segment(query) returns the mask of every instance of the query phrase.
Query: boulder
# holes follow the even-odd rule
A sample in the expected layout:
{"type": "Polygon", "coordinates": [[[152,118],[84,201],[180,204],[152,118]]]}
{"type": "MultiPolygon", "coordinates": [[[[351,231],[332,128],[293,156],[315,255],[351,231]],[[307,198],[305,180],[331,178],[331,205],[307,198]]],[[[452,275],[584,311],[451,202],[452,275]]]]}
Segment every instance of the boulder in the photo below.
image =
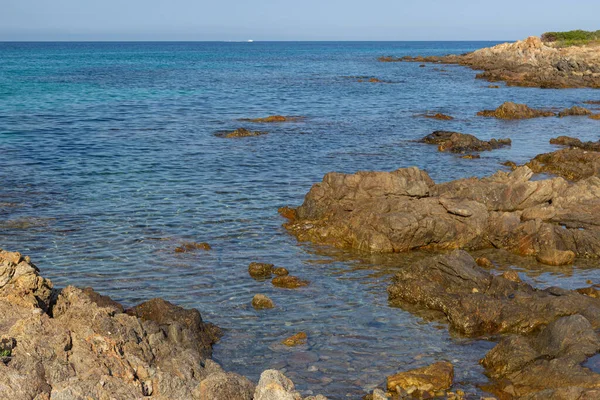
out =
{"type": "MultiPolygon", "coordinates": [[[[253,400],[302,400],[302,396],[295,389],[294,383],[281,372],[277,370],[266,370],[261,374],[260,379],[255,391],[253,400]]],[[[304,400],[328,400],[325,396],[320,395],[305,397],[304,400]]]]}
{"type": "Polygon", "coordinates": [[[264,309],[271,309],[275,307],[274,303],[273,302],[270,298],[265,295],[261,294],[257,294],[253,297],[252,301],[252,305],[255,309],[259,310],[264,309]]]}
{"type": "Polygon", "coordinates": [[[300,345],[306,344],[308,337],[306,333],[304,332],[300,332],[282,341],[282,345],[283,344],[289,347],[294,347],[300,345]]]}
{"type": "Polygon", "coordinates": [[[563,110],[558,113],[558,117],[575,116],[588,116],[593,114],[590,110],[583,107],[577,106],[572,106],[571,108],[567,108],[563,110]]]}
{"type": "Polygon", "coordinates": [[[294,289],[310,285],[309,282],[301,279],[295,276],[287,275],[282,276],[278,276],[272,279],[272,283],[275,287],[290,289],[294,289]]]}
{"type": "Polygon", "coordinates": [[[186,242],[175,248],[175,252],[178,253],[184,253],[191,252],[197,250],[203,250],[207,251],[212,249],[211,248],[210,244],[204,242],[200,243],[190,242],[186,242]]]}
{"type": "Polygon", "coordinates": [[[464,153],[469,152],[488,151],[502,147],[511,145],[511,139],[492,139],[489,141],[483,141],[472,135],[455,132],[445,131],[436,131],[422,138],[421,141],[425,143],[438,145],[438,150],[442,152],[464,153]]]}
{"type": "Polygon", "coordinates": [[[533,118],[555,116],[556,114],[550,111],[533,109],[524,104],[519,104],[511,102],[505,102],[496,109],[494,110],[486,110],[478,112],[477,115],[487,117],[492,117],[500,119],[507,119],[511,120],[520,119],[529,119],[533,118]]]}
{"type": "Polygon", "coordinates": [[[393,283],[388,288],[389,301],[396,305],[411,304],[443,313],[447,318],[452,329],[467,336],[491,335],[501,333],[531,333],[563,316],[580,314],[587,318],[595,329],[600,328],[600,300],[576,292],[552,287],[541,291],[517,280],[491,274],[477,265],[474,259],[465,251],[455,251],[449,254],[432,257],[402,269],[393,279],[393,283]]]}
{"type": "MultiPolygon", "coordinates": [[[[560,176],[568,180],[577,181],[591,177],[600,177],[600,152],[596,151],[589,151],[579,147],[574,147],[538,155],[526,164],[534,173],[547,173],[560,176]]],[[[585,142],[582,146],[588,146],[585,142]]],[[[589,146],[594,146],[591,142],[589,146]]]]}
{"type": "Polygon", "coordinates": [[[248,267],[248,272],[250,276],[256,279],[266,279],[271,277],[273,272],[274,266],[273,264],[265,263],[251,262],[248,267]]]}
{"type": "Polygon", "coordinates": [[[390,392],[395,392],[397,387],[406,390],[413,387],[420,392],[424,392],[446,390],[452,386],[454,375],[453,365],[449,362],[445,361],[441,361],[428,366],[398,373],[387,378],[387,387],[390,392]]]}

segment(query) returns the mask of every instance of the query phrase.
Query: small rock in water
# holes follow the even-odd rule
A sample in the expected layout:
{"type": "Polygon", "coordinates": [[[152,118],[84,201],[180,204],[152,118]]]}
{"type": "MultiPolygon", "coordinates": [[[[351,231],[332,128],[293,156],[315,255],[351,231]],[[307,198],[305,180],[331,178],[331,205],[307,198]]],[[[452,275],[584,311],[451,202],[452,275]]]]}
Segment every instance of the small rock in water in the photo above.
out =
{"type": "Polygon", "coordinates": [[[289,275],[289,271],[286,268],[280,267],[276,268],[273,271],[274,274],[280,276],[285,276],[289,275]]]}
{"type": "Polygon", "coordinates": [[[271,277],[274,266],[273,264],[253,262],[249,264],[248,269],[250,276],[256,279],[265,279],[271,277]]]}
{"type": "Polygon", "coordinates": [[[549,265],[556,266],[568,265],[573,263],[576,257],[574,252],[569,250],[563,251],[556,249],[548,249],[540,252],[537,256],[537,261],[543,264],[549,265]]]}
{"type": "Polygon", "coordinates": [[[283,344],[289,347],[292,347],[304,344],[307,342],[307,334],[304,332],[300,332],[282,341],[282,345],[283,344]]]}
{"type": "Polygon", "coordinates": [[[215,136],[225,138],[237,138],[246,137],[259,136],[268,134],[267,132],[255,131],[251,131],[247,129],[243,128],[239,128],[233,131],[224,131],[215,133],[215,136]]]}
{"type": "Polygon", "coordinates": [[[175,252],[178,253],[184,253],[193,251],[198,250],[203,250],[207,251],[212,249],[211,248],[210,244],[203,242],[199,243],[191,242],[186,242],[181,245],[176,248],[175,247],[175,252]]]}
{"type": "Polygon", "coordinates": [[[387,378],[387,384],[388,390],[396,390],[397,385],[410,394],[418,390],[422,392],[443,390],[447,390],[451,387],[454,375],[454,370],[452,364],[446,361],[441,361],[425,367],[398,373],[387,378]]]}
{"type": "Polygon", "coordinates": [[[493,269],[494,267],[494,263],[493,265],[492,261],[485,257],[480,257],[475,260],[478,266],[489,269],[493,269]]]}
{"type": "Polygon", "coordinates": [[[521,282],[521,280],[517,272],[513,270],[508,270],[510,271],[505,271],[501,276],[510,281],[517,282],[517,283],[521,282]]]}
{"type": "Polygon", "coordinates": [[[286,276],[277,276],[272,280],[272,284],[277,287],[284,288],[292,289],[301,287],[308,286],[309,282],[294,276],[288,275],[286,276]]]}
{"type": "Polygon", "coordinates": [[[261,294],[257,294],[253,297],[252,302],[252,306],[256,309],[258,310],[263,309],[269,309],[274,308],[274,304],[272,300],[268,297],[265,295],[261,294]]]}

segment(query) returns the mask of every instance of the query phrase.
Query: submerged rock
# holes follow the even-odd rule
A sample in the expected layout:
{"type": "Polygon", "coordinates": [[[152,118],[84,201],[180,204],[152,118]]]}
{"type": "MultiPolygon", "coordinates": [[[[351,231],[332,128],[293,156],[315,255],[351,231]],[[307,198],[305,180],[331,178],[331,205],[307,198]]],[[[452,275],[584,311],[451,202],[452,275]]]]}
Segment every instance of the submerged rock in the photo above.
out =
{"type": "Polygon", "coordinates": [[[551,88],[576,88],[581,87],[600,88],[600,54],[597,45],[579,46],[573,46],[562,48],[553,47],[544,43],[537,37],[530,37],[525,40],[509,43],[505,43],[461,55],[434,56],[424,57],[380,57],[378,61],[387,62],[405,61],[412,62],[428,62],[464,65],[476,70],[484,70],[475,77],[485,79],[491,82],[504,81],[510,86],[517,86],[551,88]]]}
{"type": "Polygon", "coordinates": [[[547,399],[551,398],[562,399],[584,399],[600,398],[600,374],[581,366],[586,359],[600,351],[600,337],[588,320],[581,315],[562,316],[550,323],[538,334],[530,337],[512,336],[504,339],[486,355],[482,362],[490,377],[496,380],[493,387],[498,394],[512,398],[522,398],[547,399]]]}
{"type": "Polygon", "coordinates": [[[573,107],[569,108],[563,110],[558,113],[558,117],[575,116],[588,116],[592,114],[593,113],[589,110],[583,107],[577,106],[571,106],[573,107]]]}
{"type": "Polygon", "coordinates": [[[486,110],[478,112],[477,115],[487,117],[494,117],[500,119],[507,119],[511,120],[518,119],[528,119],[540,117],[548,117],[557,115],[554,112],[542,110],[533,109],[524,104],[519,104],[511,102],[505,102],[496,109],[494,110],[486,110]]]}
{"type": "Polygon", "coordinates": [[[303,117],[296,116],[292,116],[272,115],[274,116],[263,117],[265,118],[245,119],[240,119],[240,121],[243,121],[257,123],[263,123],[286,122],[295,122],[305,118],[303,117]]]}
{"type": "Polygon", "coordinates": [[[502,147],[511,145],[511,139],[492,139],[489,141],[483,141],[472,135],[455,132],[445,131],[436,131],[422,138],[421,141],[425,143],[438,145],[438,150],[442,152],[464,153],[466,152],[489,151],[502,147]]]}
{"type": "Polygon", "coordinates": [[[252,305],[255,309],[259,310],[264,309],[271,309],[275,307],[274,303],[273,302],[270,298],[265,295],[261,294],[257,294],[253,297],[252,301],[252,305]]]}
{"type": "Polygon", "coordinates": [[[445,390],[449,389],[452,385],[454,376],[454,372],[453,365],[446,361],[441,361],[425,367],[398,373],[387,378],[387,389],[392,392],[396,391],[396,387],[399,387],[405,391],[411,387],[420,392],[425,392],[445,390]]]}
{"type": "Polygon", "coordinates": [[[532,181],[533,172],[527,167],[520,167],[509,173],[500,171],[490,177],[462,179],[436,185],[425,172],[413,167],[390,172],[359,172],[355,174],[327,173],[321,183],[313,185],[301,206],[296,209],[296,217],[283,225],[300,240],[375,253],[400,252],[415,250],[433,250],[502,248],[521,255],[533,256],[547,250],[571,251],[582,257],[600,257],[600,179],[593,177],[571,184],[561,178],[532,181]]]}
{"type": "Polygon", "coordinates": [[[274,286],[282,288],[293,289],[308,286],[309,282],[301,279],[295,276],[287,275],[281,275],[273,278],[272,283],[274,286]]]}
{"type": "Polygon", "coordinates": [[[256,279],[266,279],[271,277],[274,269],[274,264],[265,263],[251,262],[248,267],[248,272],[250,276],[256,279]]]}
{"type": "Polygon", "coordinates": [[[176,248],[175,247],[175,252],[178,253],[184,253],[191,252],[197,250],[203,250],[207,251],[212,249],[211,248],[210,244],[204,242],[200,243],[190,242],[186,242],[181,245],[176,248]]]}
{"type": "Polygon", "coordinates": [[[535,289],[528,284],[494,275],[479,267],[471,256],[463,251],[456,251],[450,254],[432,257],[402,269],[394,278],[388,289],[389,298],[392,303],[396,302],[412,304],[444,313],[453,329],[468,336],[491,335],[501,333],[531,333],[563,316],[580,314],[586,317],[595,329],[600,328],[600,300],[572,291],[552,287],[544,290],[535,289]]]}
{"type": "Polygon", "coordinates": [[[451,120],[455,119],[451,116],[440,113],[437,113],[433,114],[423,114],[419,115],[425,118],[440,120],[451,120]]]}
{"type": "Polygon", "coordinates": [[[292,347],[300,345],[306,344],[308,337],[306,333],[304,332],[300,332],[296,334],[282,341],[282,342],[285,346],[292,347]]]}
{"type": "Polygon", "coordinates": [[[255,131],[251,131],[247,129],[243,128],[239,128],[233,131],[223,131],[215,133],[215,136],[225,138],[235,138],[248,137],[259,136],[268,134],[267,132],[255,131]]]}

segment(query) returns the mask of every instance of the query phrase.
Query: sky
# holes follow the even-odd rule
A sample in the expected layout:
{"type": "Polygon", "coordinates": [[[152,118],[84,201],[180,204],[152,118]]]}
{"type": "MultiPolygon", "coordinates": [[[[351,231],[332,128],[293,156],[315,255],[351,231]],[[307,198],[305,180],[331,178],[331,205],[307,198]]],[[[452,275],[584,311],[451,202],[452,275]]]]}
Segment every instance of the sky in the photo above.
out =
{"type": "Polygon", "coordinates": [[[0,41],[161,40],[217,41],[224,40],[480,40],[515,40],[545,32],[577,29],[600,30],[600,0],[502,0],[498,1],[450,0],[373,0],[367,1],[349,0],[76,0],[0,0],[0,41]]]}

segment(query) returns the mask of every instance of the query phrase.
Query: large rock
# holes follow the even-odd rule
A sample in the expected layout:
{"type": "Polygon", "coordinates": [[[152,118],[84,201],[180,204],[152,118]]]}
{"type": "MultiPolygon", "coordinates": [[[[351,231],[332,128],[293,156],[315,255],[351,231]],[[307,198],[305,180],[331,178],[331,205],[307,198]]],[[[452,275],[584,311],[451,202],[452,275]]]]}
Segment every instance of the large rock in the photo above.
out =
{"type": "Polygon", "coordinates": [[[306,196],[303,204],[294,211],[285,214],[292,218],[284,226],[300,240],[375,253],[400,252],[419,249],[432,250],[503,248],[518,254],[534,256],[549,250],[572,251],[577,256],[600,257],[600,179],[593,177],[571,184],[561,178],[531,181],[533,173],[528,167],[520,167],[509,173],[501,171],[487,178],[469,178],[436,185],[425,172],[415,168],[400,169],[393,172],[359,172],[355,174],[328,173],[320,183],[314,185],[306,196]]]}
{"type": "Polygon", "coordinates": [[[483,141],[472,135],[448,131],[436,131],[422,138],[421,141],[425,143],[438,145],[438,150],[442,152],[465,153],[483,151],[490,151],[505,146],[511,146],[511,139],[492,139],[489,141],[483,141]]]}
{"type": "Polygon", "coordinates": [[[597,45],[577,46],[562,48],[553,47],[543,43],[538,37],[530,37],[525,40],[512,43],[505,43],[461,55],[457,55],[421,57],[381,57],[379,61],[388,62],[398,61],[443,63],[464,65],[477,70],[484,70],[476,77],[493,82],[504,81],[510,86],[517,86],[551,88],[589,87],[594,88],[600,88],[600,52],[597,45]]]}
{"type": "Polygon", "coordinates": [[[412,387],[421,392],[447,390],[452,386],[454,375],[454,370],[452,364],[446,361],[441,361],[428,366],[398,373],[387,378],[387,389],[392,392],[396,391],[396,386],[405,390],[412,387]]]}
{"type": "Polygon", "coordinates": [[[505,102],[496,109],[494,110],[486,110],[478,112],[477,115],[487,117],[494,117],[500,119],[508,119],[512,120],[517,119],[526,119],[555,116],[556,114],[550,111],[533,109],[524,104],[519,104],[512,102],[505,102]]]}
{"type": "Polygon", "coordinates": [[[539,154],[526,164],[531,170],[537,173],[547,173],[560,176],[566,179],[576,181],[588,178],[593,176],[600,177],[600,152],[596,151],[589,151],[583,148],[593,146],[593,142],[587,142],[590,144],[582,143],[582,149],[578,146],[571,148],[563,149],[548,153],[539,154]]]}
{"type": "Polygon", "coordinates": [[[531,333],[563,316],[580,314],[586,317],[595,329],[600,328],[600,300],[572,291],[555,288],[537,290],[527,284],[491,274],[478,266],[473,258],[465,251],[456,251],[449,254],[429,258],[402,269],[394,278],[388,289],[389,299],[400,306],[404,303],[413,304],[432,310],[440,311],[446,316],[453,329],[468,336],[488,335],[507,332],[522,333],[531,333]]]}
{"type": "Polygon", "coordinates": [[[593,399],[600,398],[600,375],[581,365],[588,357],[600,352],[600,337],[588,320],[579,314],[559,318],[551,323],[536,335],[530,337],[512,336],[504,339],[486,355],[482,362],[489,376],[495,380],[493,387],[501,398],[568,399],[593,399]]]}

